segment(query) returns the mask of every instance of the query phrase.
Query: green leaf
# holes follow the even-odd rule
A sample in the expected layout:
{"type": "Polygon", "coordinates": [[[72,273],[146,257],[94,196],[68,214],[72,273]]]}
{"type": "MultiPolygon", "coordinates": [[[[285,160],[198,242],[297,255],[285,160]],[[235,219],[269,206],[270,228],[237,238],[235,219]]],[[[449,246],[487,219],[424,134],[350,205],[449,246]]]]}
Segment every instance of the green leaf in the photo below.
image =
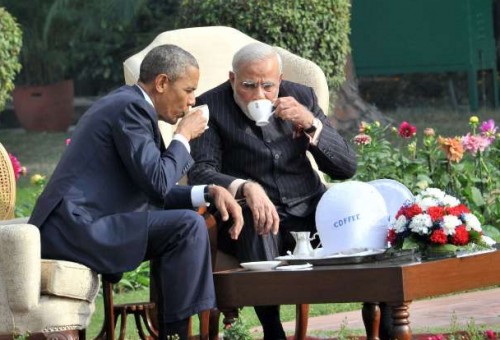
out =
{"type": "Polygon", "coordinates": [[[474,204],[478,206],[484,206],[485,204],[485,200],[484,202],[483,196],[480,190],[476,187],[472,187],[471,190],[471,199],[474,204]]]}

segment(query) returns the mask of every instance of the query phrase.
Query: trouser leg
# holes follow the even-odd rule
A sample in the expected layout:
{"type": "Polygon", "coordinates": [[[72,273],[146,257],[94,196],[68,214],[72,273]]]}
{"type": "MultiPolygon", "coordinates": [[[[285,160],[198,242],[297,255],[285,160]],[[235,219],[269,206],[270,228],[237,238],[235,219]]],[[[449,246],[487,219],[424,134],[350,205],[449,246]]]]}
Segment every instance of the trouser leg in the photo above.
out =
{"type": "Polygon", "coordinates": [[[263,329],[264,336],[264,340],[279,340],[286,339],[286,336],[280,320],[280,315],[279,306],[273,305],[267,306],[255,306],[254,308],[257,316],[262,325],[263,329]]]}
{"type": "Polygon", "coordinates": [[[151,211],[148,221],[149,227],[149,235],[146,259],[155,259],[152,263],[152,276],[155,280],[158,291],[158,314],[160,339],[164,339],[172,330],[182,331],[186,330],[185,334],[178,334],[181,339],[187,338],[187,328],[183,322],[190,316],[215,307],[215,297],[211,264],[209,240],[204,219],[195,212],[188,210],[151,211]]]}

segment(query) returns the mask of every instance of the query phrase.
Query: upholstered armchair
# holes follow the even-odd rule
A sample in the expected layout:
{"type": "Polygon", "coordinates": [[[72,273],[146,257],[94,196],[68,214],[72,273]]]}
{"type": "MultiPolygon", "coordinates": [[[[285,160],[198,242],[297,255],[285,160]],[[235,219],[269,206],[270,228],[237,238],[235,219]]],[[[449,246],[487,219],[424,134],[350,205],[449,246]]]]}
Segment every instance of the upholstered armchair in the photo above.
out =
{"type": "Polygon", "coordinates": [[[15,203],[15,178],[8,154],[0,142],[0,308],[0,340],[12,339],[17,335],[31,335],[30,339],[85,339],[85,332],[95,308],[94,303],[99,287],[99,279],[97,274],[81,264],[65,261],[41,260],[40,232],[38,228],[27,223],[27,219],[5,219],[12,217],[15,203]]]}
{"type": "MultiPolygon", "coordinates": [[[[233,28],[220,26],[181,29],[164,32],[156,37],[146,48],[124,61],[124,74],[126,83],[130,85],[137,83],[139,75],[140,64],[148,51],[161,44],[175,44],[190,52],[197,59],[200,69],[200,79],[196,91],[198,95],[218,85],[227,80],[231,69],[233,55],[243,46],[256,40],[233,28]]],[[[304,84],[314,89],[320,106],[327,115],[329,109],[329,93],[325,75],[319,67],[311,61],[300,57],[280,47],[275,47],[283,62],[283,75],[284,79],[304,84]]],[[[215,257],[214,271],[236,268],[240,265],[235,258],[218,250],[215,257]]],[[[296,337],[305,338],[307,325],[308,305],[297,305],[297,316],[296,337]]],[[[160,121],[160,129],[166,146],[170,143],[175,127],[160,121]]],[[[211,338],[216,337],[216,331],[212,328],[214,318],[210,318],[211,338]]],[[[215,232],[209,228],[211,242],[216,241],[215,232]]],[[[309,157],[314,168],[318,169],[313,157],[309,157]]],[[[207,221],[208,227],[213,226],[213,222],[207,221]]],[[[324,175],[318,171],[324,182],[324,175]]],[[[211,245],[216,248],[216,243],[211,245]]],[[[219,325],[216,320],[215,326],[219,325]]]]}

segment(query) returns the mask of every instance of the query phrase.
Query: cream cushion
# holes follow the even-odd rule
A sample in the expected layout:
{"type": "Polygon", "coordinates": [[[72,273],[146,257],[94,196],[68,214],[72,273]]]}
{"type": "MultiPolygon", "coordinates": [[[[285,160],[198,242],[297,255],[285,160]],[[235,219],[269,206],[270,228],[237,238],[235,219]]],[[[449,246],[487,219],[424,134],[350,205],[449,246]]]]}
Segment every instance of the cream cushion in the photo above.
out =
{"type": "Polygon", "coordinates": [[[98,293],[99,287],[99,279],[98,274],[87,267],[77,263],[67,261],[55,260],[41,260],[41,293],[44,294],[66,297],[93,302],[98,293]]]}
{"type": "Polygon", "coordinates": [[[0,225],[0,334],[8,334],[29,332],[45,332],[57,330],[78,329],[83,329],[87,327],[95,307],[94,302],[99,285],[99,280],[96,273],[81,265],[63,261],[44,261],[44,276],[42,280],[42,265],[40,246],[40,236],[38,228],[29,223],[0,225]],[[42,293],[42,281],[45,282],[42,293]]]}

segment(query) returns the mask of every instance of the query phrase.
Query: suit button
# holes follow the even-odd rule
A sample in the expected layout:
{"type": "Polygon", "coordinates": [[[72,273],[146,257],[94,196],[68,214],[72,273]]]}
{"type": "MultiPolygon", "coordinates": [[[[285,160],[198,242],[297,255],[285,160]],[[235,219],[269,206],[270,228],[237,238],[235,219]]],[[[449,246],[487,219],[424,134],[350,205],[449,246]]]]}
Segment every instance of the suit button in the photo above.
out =
{"type": "Polygon", "coordinates": [[[277,160],[281,157],[280,156],[279,154],[275,154],[274,157],[275,160],[277,160]]]}

